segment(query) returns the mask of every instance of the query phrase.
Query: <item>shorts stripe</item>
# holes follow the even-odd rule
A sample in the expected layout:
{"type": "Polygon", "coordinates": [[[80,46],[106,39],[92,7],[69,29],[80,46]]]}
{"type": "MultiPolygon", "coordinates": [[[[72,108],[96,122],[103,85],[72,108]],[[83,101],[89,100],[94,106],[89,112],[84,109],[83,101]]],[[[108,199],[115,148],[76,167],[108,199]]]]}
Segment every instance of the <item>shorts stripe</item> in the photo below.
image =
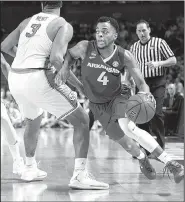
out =
{"type": "Polygon", "coordinates": [[[68,102],[71,106],[72,108],[71,110],[67,112],[59,118],[58,119],[64,118],[65,117],[71,113],[78,108],[79,105],[75,94],[69,87],[65,84],[58,86],[56,85],[54,81],[56,75],[57,74],[52,71],[53,70],[49,71],[51,70],[47,71],[49,70],[43,72],[45,72],[46,79],[48,83],[48,84],[53,90],[57,90],[55,91],[61,94],[59,95],[62,95],[68,102]]]}

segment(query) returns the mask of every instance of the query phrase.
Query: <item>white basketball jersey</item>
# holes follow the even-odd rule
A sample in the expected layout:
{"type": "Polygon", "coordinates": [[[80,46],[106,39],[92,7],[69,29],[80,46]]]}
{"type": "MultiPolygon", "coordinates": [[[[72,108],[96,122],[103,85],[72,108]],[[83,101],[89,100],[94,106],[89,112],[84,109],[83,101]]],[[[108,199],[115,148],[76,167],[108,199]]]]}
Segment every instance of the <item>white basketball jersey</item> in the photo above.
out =
{"type": "Polygon", "coordinates": [[[49,57],[51,50],[52,45],[52,41],[49,38],[46,31],[48,24],[53,20],[59,17],[59,16],[51,14],[41,13],[34,15],[31,19],[28,24],[22,32],[19,39],[17,51],[16,56],[12,64],[12,68],[43,68],[47,57],[49,57]]]}

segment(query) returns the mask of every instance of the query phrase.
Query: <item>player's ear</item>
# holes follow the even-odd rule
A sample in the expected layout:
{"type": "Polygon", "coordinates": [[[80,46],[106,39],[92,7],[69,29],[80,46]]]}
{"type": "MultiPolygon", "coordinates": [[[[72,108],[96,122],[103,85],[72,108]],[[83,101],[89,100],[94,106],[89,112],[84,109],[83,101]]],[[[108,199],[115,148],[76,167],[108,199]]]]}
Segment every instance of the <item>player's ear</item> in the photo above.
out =
{"type": "Polygon", "coordinates": [[[115,41],[118,37],[118,34],[116,32],[114,35],[114,36],[115,41]]]}
{"type": "Polygon", "coordinates": [[[43,7],[43,2],[41,2],[41,10],[43,10],[44,6],[43,7]]]}

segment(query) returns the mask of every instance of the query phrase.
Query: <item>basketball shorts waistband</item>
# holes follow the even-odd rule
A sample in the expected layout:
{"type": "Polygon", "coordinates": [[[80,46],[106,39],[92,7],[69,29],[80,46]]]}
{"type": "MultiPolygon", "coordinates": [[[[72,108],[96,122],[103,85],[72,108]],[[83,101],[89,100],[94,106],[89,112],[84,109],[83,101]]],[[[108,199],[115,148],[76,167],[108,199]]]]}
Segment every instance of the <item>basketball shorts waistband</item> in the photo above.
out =
{"type": "Polygon", "coordinates": [[[24,68],[18,69],[20,68],[10,68],[10,71],[14,73],[20,74],[31,73],[33,72],[45,70],[45,71],[50,70],[52,69],[48,68],[24,68]]]}

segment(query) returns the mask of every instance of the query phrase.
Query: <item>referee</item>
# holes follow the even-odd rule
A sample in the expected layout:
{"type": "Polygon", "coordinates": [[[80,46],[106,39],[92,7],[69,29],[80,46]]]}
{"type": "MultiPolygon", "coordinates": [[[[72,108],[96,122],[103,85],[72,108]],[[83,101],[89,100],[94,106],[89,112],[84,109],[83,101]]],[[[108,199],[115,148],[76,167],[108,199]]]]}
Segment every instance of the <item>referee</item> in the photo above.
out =
{"type": "Polygon", "coordinates": [[[138,63],[140,69],[144,77],[146,82],[150,86],[150,91],[153,95],[156,101],[156,113],[151,121],[145,124],[139,125],[140,128],[152,133],[157,137],[157,141],[162,148],[165,149],[165,141],[164,120],[164,116],[162,110],[165,92],[166,76],[166,70],[167,68],[176,64],[176,58],[174,54],[168,45],[163,39],[155,37],[150,37],[151,30],[148,22],[144,20],[140,20],[136,25],[136,33],[139,39],[140,40],[136,42],[131,46],[130,50],[134,56],[138,63]]]}

